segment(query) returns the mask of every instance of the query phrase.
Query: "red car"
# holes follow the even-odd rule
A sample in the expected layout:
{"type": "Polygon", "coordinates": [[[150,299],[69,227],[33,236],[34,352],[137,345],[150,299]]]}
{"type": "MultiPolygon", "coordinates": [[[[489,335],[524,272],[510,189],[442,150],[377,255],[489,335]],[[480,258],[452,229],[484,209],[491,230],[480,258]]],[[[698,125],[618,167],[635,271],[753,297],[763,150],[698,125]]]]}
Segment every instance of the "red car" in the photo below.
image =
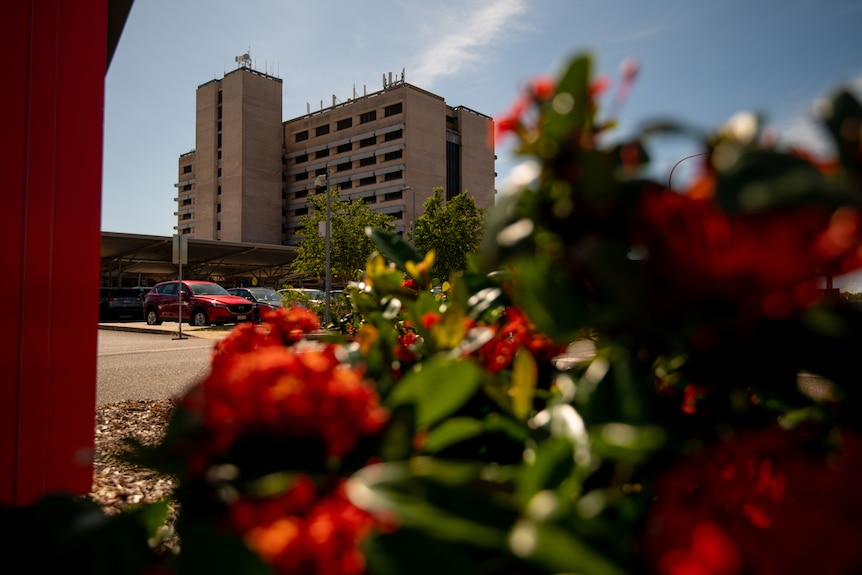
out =
{"type": "Polygon", "coordinates": [[[160,282],[152,288],[144,298],[143,309],[147,325],[158,325],[165,321],[184,321],[196,326],[219,325],[253,320],[254,303],[244,298],[232,295],[223,287],[213,282],[192,280],[176,281],[178,280],[160,282]],[[183,311],[180,316],[180,305],[183,311]]]}

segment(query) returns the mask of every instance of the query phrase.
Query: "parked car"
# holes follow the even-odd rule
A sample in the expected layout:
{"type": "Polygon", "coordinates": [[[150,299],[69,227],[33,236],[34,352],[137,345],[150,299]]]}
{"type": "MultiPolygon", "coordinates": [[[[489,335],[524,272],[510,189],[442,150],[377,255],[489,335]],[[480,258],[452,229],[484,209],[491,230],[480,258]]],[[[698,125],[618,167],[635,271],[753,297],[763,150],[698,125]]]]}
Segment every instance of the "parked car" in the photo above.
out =
{"type": "Polygon", "coordinates": [[[306,308],[313,309],[323,306],[325,298],[324,291],[318,289],[300,288],[289,288],[276,291],[290,304],[295,303],[306,308]]]}
{"type": "Polygon", "coordinates": [[[231,294],[244,298],[255,303],[254,320],[261,321],[261,315],[260,310],[263,308],[276,309],[284,306],[284,300],[283,296],[271,288],[259,287],[242,287],[238,288],[228,288],[227,291],[231,294]]]}
{"type": "Polygon", "coordinates": [[[137,294],[138,300],[142,303],[147,293],[153,289],[149,286],[136,286],[130,289],[134,290],[137,294]]]}
{"type": "Polygon", "coordinates": [[[253,320],[255,304],[247,299],[231,294],[223,287],[214,282],[193,280],[159,282],[145,297],[143,306],[146,322],[150,325],[158,325],[165,321],[184,321],[196,326],[219,325],[253,320]]]}
{"type": "Polygon", "coordinates": [[[112,288],[104,287],[100,289],[100,309],[99,316],[100,320],[121,319],[140,319],[142,316],[142,302],[137,297],[137,293],[133,289],[125,288],[112,288]]]}

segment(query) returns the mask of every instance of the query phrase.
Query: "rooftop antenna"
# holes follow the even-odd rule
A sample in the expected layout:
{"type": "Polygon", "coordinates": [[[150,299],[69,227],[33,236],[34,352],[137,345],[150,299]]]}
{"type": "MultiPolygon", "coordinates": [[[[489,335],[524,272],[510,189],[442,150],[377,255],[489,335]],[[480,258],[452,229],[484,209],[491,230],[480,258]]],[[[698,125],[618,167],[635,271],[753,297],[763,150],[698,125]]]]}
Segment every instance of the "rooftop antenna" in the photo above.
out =
{"type": "Polygon", "coordinates": [[[250,48],[248,52],[244,53],[235,57],[236,62],[238,67],[251,68],[252,64],[252,60],[250,54],[250,48]]]}

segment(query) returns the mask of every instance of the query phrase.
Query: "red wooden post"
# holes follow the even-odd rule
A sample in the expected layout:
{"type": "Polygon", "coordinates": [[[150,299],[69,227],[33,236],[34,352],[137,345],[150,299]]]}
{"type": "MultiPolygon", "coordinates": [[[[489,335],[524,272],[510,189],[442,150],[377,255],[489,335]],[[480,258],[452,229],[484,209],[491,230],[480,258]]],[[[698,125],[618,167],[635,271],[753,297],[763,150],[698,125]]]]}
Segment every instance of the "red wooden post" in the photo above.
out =
{"type": "Polygon", "coordinates": [[[95,405],[100,237],[102,146],[108,0],[10,0],[0,23],[0,43],[4,56],[3,87],[0,91],[0,123],[3,127],[0,154],[4,225],[0,227],[0,257],[6,278],[2,284],[3,319],[0,323],[0,504],[26,506],[48,492],[62,491],[85,495],[91,488],[95,405]]]}

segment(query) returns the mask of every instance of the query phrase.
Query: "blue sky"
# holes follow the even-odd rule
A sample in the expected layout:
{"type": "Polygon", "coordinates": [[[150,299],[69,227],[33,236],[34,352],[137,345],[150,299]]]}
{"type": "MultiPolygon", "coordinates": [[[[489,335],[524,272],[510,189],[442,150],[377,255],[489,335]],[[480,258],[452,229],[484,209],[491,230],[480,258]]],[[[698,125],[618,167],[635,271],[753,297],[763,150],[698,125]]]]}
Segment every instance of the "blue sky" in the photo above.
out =
{"type": "MultiPolygon", "coordinates": [[[[340,101],[382,88],[382,75],[405,73],[405,81],[443,96],[450,105],[467,107],[492,116],[503,114],[526,80],[543,73],[555,73],[570,56],[584,51],[594,54],[598,72],[614,78],[627,57],[639,61],[640,73],[620,118],[620,135],[655,117],[672,117],[710,130],[740,111],[760,111],[782,137],[821,147],[818,131],[810,120],[813,102],[838,85],[862,86],[862,0],[436,0],[320,0],[313,2],[278,0],[135,0],[106,79],[102,231],[172,236],[173,232],[178,156],[194,148],[195,91],[198,86],[236,68],[235,57],[249,51],[255,68],[283,78],[283,120],[332,104],[332,94],[340,101]]],[[[663,174],[692,150],[666,145],[655,157],[654,172],[663,174]]],[[[506,144],[497,148],[498,191],[519,161],[506,144]]],[[[673,174],[684,177],[684,163],[673,174]]]]}

